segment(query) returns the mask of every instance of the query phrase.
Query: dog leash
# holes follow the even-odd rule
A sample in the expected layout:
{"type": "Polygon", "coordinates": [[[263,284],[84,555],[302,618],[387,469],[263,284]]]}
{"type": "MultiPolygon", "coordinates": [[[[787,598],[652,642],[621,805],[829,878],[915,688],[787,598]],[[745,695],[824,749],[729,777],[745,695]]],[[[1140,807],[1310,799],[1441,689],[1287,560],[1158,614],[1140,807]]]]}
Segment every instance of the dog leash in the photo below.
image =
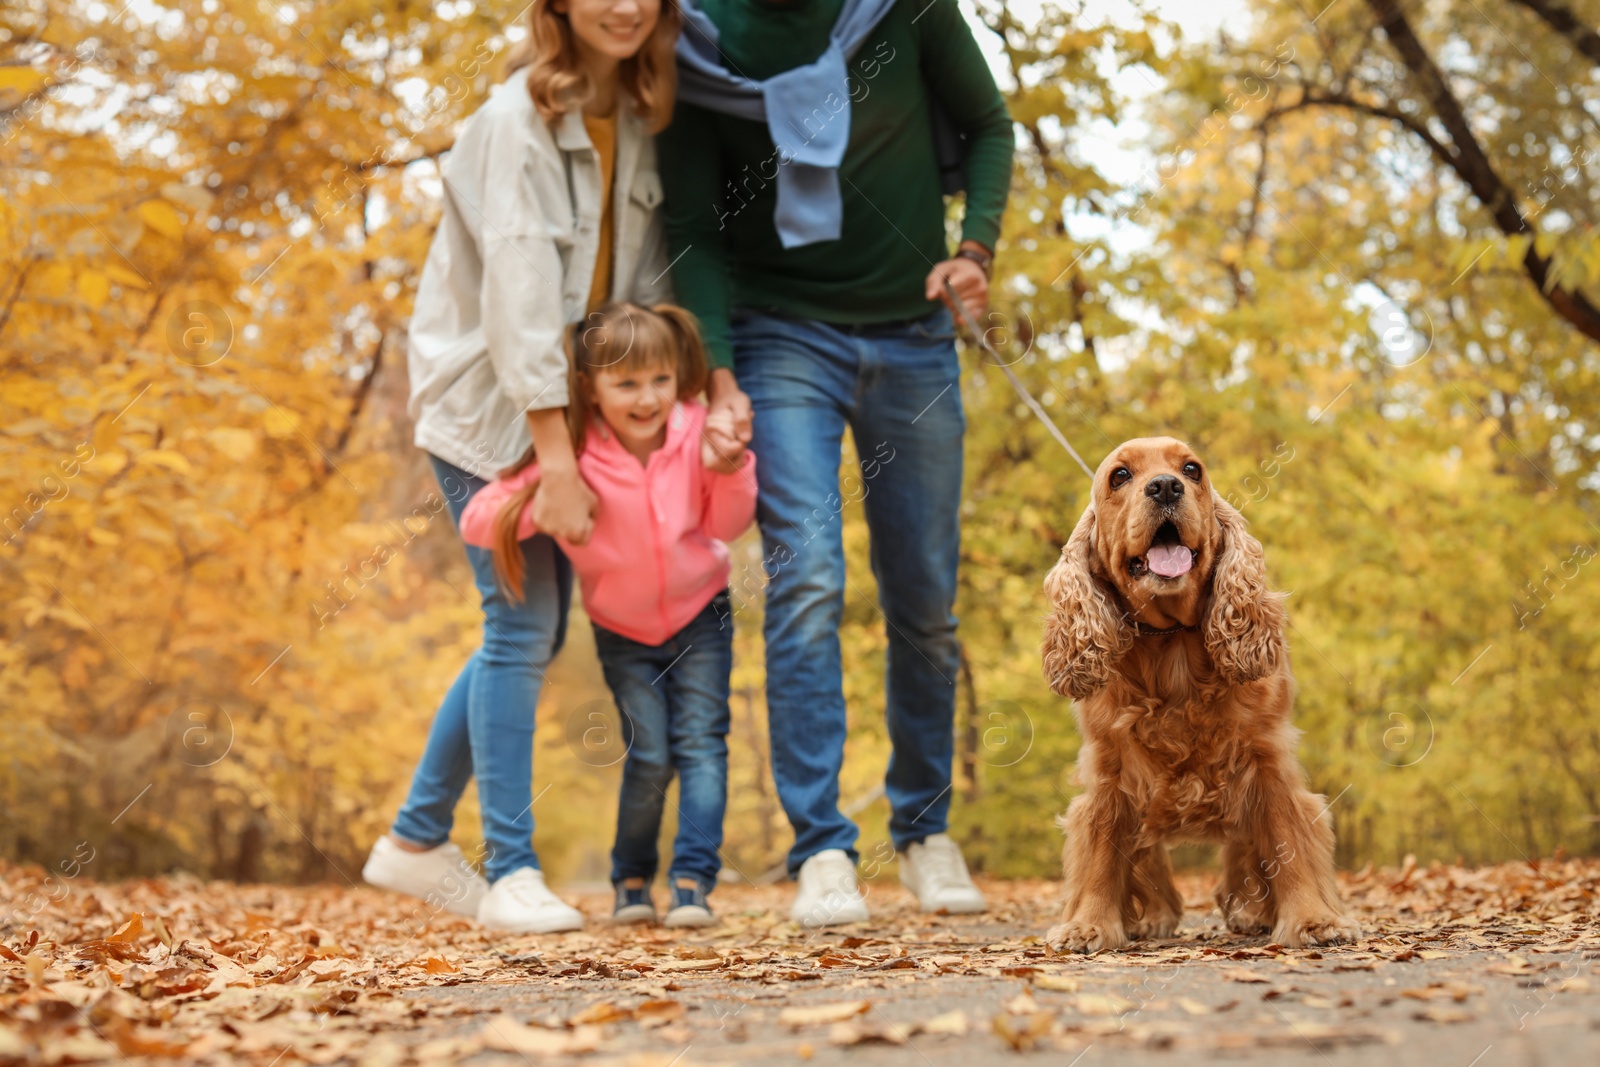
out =
{"type": "Polygon", "coordinates": [[[964,321],[979,347],[990,355],[1003,372],[1013,388],[1026,405],[1092,481],[1094,473],[1015,373],[988,340],[946,277],[943,282],[947,294],[960,319],[964,321]]]}
{"type": "MultiPolygon", "coordinates": [[[[1092,481],[1094,474],[1042,407],[978,327],[969,310],[947,279],[943,279],[945,290],[960,319],[964,321],[980,348],[990,355],[1003,372],[1018,395],[1092,481]]],[[[1132,619],[1138,636],[1166,636],[1178,633],[1199,631],[1199,626],[1180,624],[1172,627],[1160,628],[1132,619]]]]}

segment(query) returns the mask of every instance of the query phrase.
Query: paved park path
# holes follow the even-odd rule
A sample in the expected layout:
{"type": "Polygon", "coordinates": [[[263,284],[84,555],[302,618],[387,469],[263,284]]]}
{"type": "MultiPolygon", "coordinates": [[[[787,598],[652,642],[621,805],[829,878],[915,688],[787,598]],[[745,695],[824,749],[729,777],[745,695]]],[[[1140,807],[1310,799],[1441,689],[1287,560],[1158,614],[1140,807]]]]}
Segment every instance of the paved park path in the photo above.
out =
{"type": "Polygon", "coordinates": [[[63,883],[50,900],[41,872],[1,868],[0,1063],[183,1062],[289,1067],[298,1063],[399,1067],[410,1064],[623,1064],[641,1067],[766,1063],[940,1065],[1005,1063],[1172,1065],[1237,1061],[1278,1065],[1408,1064],[1417,1067],[1600,1065],[1600,862],[1548,861],[1497,867],[1384,870],[1343,877],[1343,893],[1369,936],[1353,945],[1296,951],[1226,932],[1206,907],[1207,877],[1180,878],[1191,909],[1178,937],[1095,957],[1049,955],[1038,937],[1051,921],[1058,887],[1048,882],[984,882],[994,908],[981,918],[922,916],[891,880],[871,884],[872,923],[809,934],[783,918],[789,888],[721,888],[713,899],[724,924],[693,934],[602,925],[608,901],[596,893],[579,901],[595,921],[584,933],[504,939],[463,920],[420,914],[398,898],[360,888],[242,887],[180,879],[104,885],[63,883]]]}

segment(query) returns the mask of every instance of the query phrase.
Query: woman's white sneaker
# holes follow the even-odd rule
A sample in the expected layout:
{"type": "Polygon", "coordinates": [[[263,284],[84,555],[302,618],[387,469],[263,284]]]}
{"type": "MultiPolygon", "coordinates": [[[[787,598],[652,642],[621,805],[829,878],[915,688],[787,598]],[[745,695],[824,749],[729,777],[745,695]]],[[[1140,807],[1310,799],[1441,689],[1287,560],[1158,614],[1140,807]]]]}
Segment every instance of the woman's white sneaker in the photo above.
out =
{"type": "Polygon", "coordinates": [[[475,918],[489,885],[471,866],[457,845],[447,842],[429,850],[417,852],[403,849],[385,833],[373,846],[362,872],[363,878],[368,884],[423,899],[435,913],[442,910],[475,918]]]}
{"type": "Polygon", "coordinates": [[[798,887],[790,918],[803,927],[814,928],[866,921],[869,915],[857,881],[855,864],[844,850],[832,849],[815,854],[802,863],[797,880],[798,887]]]}
{"type": "Polygon", "coordinates": [[[899,857],[900,876],[903,883],[918,898],[922,912],[944,912],[952,914],[971,914],[986,911],[986,901],[971,879],[958,845],[945,833],[931,835],[922,842],[911,844],[899,857]]]}
{"type": "Polygon", "coordinates": [[[530,867],[522,867],[491,884],[481,903],[477,917],[481,924],[496,929],[516,933],[547,933],[579,930],[583,925],[583,914],[561,900],[546,886],[542,872],[530,867]]]}

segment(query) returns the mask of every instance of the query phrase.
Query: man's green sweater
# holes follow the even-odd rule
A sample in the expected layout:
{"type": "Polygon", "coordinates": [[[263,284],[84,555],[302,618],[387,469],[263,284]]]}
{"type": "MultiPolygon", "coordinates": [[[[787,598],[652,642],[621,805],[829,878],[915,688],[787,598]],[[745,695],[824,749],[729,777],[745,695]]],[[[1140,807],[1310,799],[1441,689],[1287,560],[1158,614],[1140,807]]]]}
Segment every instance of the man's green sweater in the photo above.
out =
{"type": "MultiPolygon", "coordinates": [[[[700,319],[713,366],[732,367],[729,315],[736,307],[845,325],[895,322],[924,316],[935,308],[925,298],[924,280],[935,264],[948,257],[944,207],[928,100],[935,95],[967,138],[965,238],[994,249],[1009,184],[1014,140],[1004,102],[955,0],[899,0],[849,61],[849,142],[839,173],[842,199],[842,238],[784,250],[773,221],[779,152],[765,124],[682,103],[657,144],[676,297],[700,319]]],[[[844,0],[702,0],[700,6],[719,28],[719,46],[729,70],[759,80],[813,61],[823,52],[844,0]]],[[[789,148],[841,116],[838,99],[819,102],[789,148]]]]}

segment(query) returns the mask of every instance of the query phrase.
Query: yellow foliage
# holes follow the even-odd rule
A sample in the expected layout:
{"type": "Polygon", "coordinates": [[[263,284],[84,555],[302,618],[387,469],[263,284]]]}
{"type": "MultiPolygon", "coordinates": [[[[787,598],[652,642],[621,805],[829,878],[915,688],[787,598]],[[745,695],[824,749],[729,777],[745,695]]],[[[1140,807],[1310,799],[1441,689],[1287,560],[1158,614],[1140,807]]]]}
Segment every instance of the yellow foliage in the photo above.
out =
{"type": "Polygon", "coordinates": [[[161,200],[149,200],[140,204],[137,209],[138,216],[149,228],[166,237],[176,240],[181,237],[183,229],[183,220],[177,210],[168,203],[161,200]]]}
{"type": "Polygon", "coordinates": [[[77,278],[77,292],[91,308],[97,309],[105,303],[110,293],[110,279],[107,273],[96,270],[84,270],[77,278]]]}

